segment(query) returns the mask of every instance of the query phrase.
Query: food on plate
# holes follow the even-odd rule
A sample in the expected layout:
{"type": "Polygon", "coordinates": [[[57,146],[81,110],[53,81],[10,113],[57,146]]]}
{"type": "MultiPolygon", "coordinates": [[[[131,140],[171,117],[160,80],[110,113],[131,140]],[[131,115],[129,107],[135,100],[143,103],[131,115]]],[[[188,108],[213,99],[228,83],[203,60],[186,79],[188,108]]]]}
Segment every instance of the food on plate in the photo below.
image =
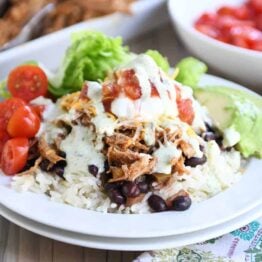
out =
{"type": "Polygon", "coordinates": [[[103,16],[115,12],[121,12],[131,14],[130,5],[135,0],[90,0],[86,1],[78,0],[58,0],[56,6],[53,11],[48,14],[44,21],[42,34],[47,34],[64,28],[72,25],[92,18],[97,17],[103,16]]]}
{"type": "Polygon", "coordinates": [[[92,18],[99,17],[115,12],[131,13],[131,4],[135,0],[90,0],[86,1],[78,0],[21,0],[10,0],[4,11],[0,16],[0,46],[4,45],[19,34],[26,23],[38,12],[46,5],[53,2],[55,5],[53,9],[42,21],[35,33],[35,37],[51,33],[72,25],[92,18]]]}
{"type": "Polygon", "coordinates": [[[223,42],[231,44],[237,46],[258,51],[262,51],[262,0],[249,0],[242,4],[243,5],[235,6],[226,5],[221,7],[215,12],[206,12],[201,15],[197,20],[194,25],[197,30],[202,33],[223,42]]]}
{"type": "MultiPolygon", "coordinates": [[[[47,94],[20,99],[27,93],[30,85],[35,86],[35,82],[31,80],[31,67],[22,67],[28,70],[29,80],[12,73],[20,70],[20,66],[12,71],[7,79],[11,76],[18,77],[11,82],[20,85],[19,80],[26,84],[21,97],[21,92],[13,92],[0,105],[4,110],[0,110],[0,135],[1,169],[7,175],[12,176],[12,187],[19,191],[30,191],[46,194],[53,200],[79,207],[102,212],[129,213],[140,213],[170,211],[183,211],[189,209],[192,203],[204,200],[226,189],[238,181],[241,177],[245,160],[241,155],[262,157],[261,148],[257,147],[257,140],[261,139],[261,132],[252,137],[243,126],[247,122],[252,124],[255,131],[261,129],[261,97],[252,95],[247,92],[221,87],[221,91],[216,87],[198,87],[199,78],[206,70],[206,66],[201,62],[192,58],[187,58],[179,63],[175,75],[181,82],[173,79],[167,59],[156,51],[150,50],[143,54],[135,54],[123,47],[120,38],[114,39],[95,32],[82,32],[73,36],[73,42],[56,74],[51,72],[41,64],[33,65],[42,69],[48,81],[48,90],[60,98],[51,100],[47,94]],[[232,111],[227,113],[223,103],[217,109],[227,121],[222,123],[209,104],[216,99],[220,93],[229,100],[232,111]],[[252,114],[247,113],[243,120],[238,115],[244,111],[257,108],[252,114]],[[198,97],[210,112],[197,101],[198,97]],[[183,82],[191,84],[192,88],[186,86],[183,82]],[[28,128],[19,129],[20,125],[28,128]]],[[[1,93],[12,91],[7,80],[7,90],[1,93]]]]}

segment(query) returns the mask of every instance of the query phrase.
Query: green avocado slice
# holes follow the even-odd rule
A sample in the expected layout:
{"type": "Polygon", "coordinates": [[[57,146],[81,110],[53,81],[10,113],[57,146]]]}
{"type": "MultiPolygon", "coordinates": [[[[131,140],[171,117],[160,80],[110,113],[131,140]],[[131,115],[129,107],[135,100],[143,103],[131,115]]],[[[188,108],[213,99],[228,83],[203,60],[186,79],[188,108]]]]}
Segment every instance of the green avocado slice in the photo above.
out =
{"type": "Polygon", "coordinates": [[[231,129],[239,133],[240,137],[237,147],[244,157],[256,156],[257,157],[262,158],[262,100],[261,96],[251,93],[247,91],[224,87],[214,86],[208,86],[204,87],[200,87],[194,88],[194,94],[197,100],[208,109],[209,113],[215,124],[222,132],[226,130],[231,129]]]}

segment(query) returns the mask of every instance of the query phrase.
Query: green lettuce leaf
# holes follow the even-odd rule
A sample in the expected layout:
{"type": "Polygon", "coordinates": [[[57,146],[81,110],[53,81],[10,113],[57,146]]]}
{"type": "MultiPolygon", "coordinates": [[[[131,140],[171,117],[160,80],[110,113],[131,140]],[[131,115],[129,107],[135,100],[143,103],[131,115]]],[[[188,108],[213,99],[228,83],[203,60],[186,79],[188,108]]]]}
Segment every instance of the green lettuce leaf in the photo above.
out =
{"type": "Polygon", "coordinates": [[[170,68],[170,66],[167,58],[163,56],[158,51],[154,50],[147,50],[145,54],[149,55],[156,63],[164,72],[168,72],[170,68]]]}
{"type": "Polygon", "coordinates": [[[86,31],[82,31],[73,34],[71,40],[72,42],[66,53],[58,72],[50,81],[49,91],[56,96],[60,96],[75,91],[80,90],[84,81],[87,80],[95,81],[104,80],[108,72],[112,71],[117,65],[129,60],[131,55],[129,52],[127,47],[123,46],[121,37],[111,38],[99,32],[86,31]]]}
{"type": "Polygon", "coordinates": [[[188,86],[193,87],[197,85],[202,75],[207,72],[207,68],[206,64],[192,57],[188,57],[183,59],[175,66],[179,69],[179,72],[176,78],[176,81],[188,86]]]}
{"type": "Polygon", "coordinates": [[[11,96],[8,90],[7,91],[6,80],[4,80],[0,82],[0,102],[2,99],[6,99],[10,97],[11,96]]]}

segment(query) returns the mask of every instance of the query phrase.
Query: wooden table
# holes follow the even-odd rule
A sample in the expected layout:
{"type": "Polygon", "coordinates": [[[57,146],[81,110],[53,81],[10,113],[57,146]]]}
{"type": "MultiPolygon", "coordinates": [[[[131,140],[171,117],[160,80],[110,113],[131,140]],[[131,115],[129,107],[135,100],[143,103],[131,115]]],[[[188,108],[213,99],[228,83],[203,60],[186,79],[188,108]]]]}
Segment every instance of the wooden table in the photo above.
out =
{"type": "MultiPolygon", "coordinates": [[[[119,252],[84,248],[66,244],[37,235],[21,228],[0,217],[0,262],[81,262],[127,262],[131,261],[141,253],[139,252],[119,252]]],[[[151,32],[137,38],[128,43],[131,50],[138,53],[150,49],[156,49],[169,58],[171,65],[173,65],[183,57],[189,54],[184,48],[178,40],[170,24],[166,24],[151,32]]]]}

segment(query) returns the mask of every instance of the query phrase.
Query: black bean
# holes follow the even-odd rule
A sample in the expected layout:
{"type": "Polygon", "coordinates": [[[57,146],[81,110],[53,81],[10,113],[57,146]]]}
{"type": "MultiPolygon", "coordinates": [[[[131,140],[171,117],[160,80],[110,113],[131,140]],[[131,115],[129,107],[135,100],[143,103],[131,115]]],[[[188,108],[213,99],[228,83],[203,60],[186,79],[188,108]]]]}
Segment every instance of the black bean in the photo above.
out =
{"type": "Polygon", "coordinates": [[[88,169],[89,173],[90,173],[95,176],[97,176],[98,172],[98,167],[95,165],[88,165],[88,169]]]}
{"type": "Polygon", "coordinates": [[[104,162],[104,170],[106,173],[109,169],[109,167],[110,169],[109,164],[107,160],[104,162]]]}
{"type": "Polygon", "coordinates": [[[204,132],[202,135],[203,139],[206,141],[216,140],[217,139],[217,135],[215,133],[208,131],[209,132],[204,132]]]}
{"type": "Polygon", "coordinates": [[[153,211],[160,212],[165,211],[167,210],[167,206],[165,200],[160,197],[161,196],[155,195],[151,195],[148,200],[148,203],[150,207],[153,211]]]}
{"type": "Polygon", "coordinates": [[[126,199],[122,194],[120,190],[116,189],[111,189],[113,190],[110,190],[106,193],[108,193],[108,196],[112,202],[113,202],[120,205],[125,203],[126,199]]]}
{"type": "Polygon", "coordinates": [[[140,190],[138,186],[135,182],[129,181],[125,181],[122,186],[122,193],[127,197],[135,197],[139,195],[140,194],[140,190]]]}
{"type": "Polygon", "coordinates": [[[59,150],[58,153],[59,156],[63,158],[66,158],[66,153],[63,151],[59,150]]]}
{"type": "Polygon", "coordinates": [[[113,189],[120,189],[120,188],[122,184],[121,182],[114,182],[112,183],[105,183],[104,185],[104,189],[107,191],[109,191],[113,189]]]}
{"type": "Polygon", "coordinates": [[[172,209],[178,211],[182,211],[186,210],[191,206],[192,202],[190,197],[188,196],[179,196],[175,198],[172,202],[172,209]]]}
{"type": "Polygon", "coordinates": [[[149,183],[148,185],[147,181],[140,181],[142,182],[138,182],[137,185],[141,193],[147,193],[149,190],[149,183]]]}
{"type": "Polygon", "coordinates": [[[210,126],[207,122],[206,124],[205,122],[206,128],[207,131],[215,133],[215,131],[214,127],[210,126]]]}
{"type": "Polygon", "coordinates": [[[64,167],[59,166],[55,166],[53,169],[53,172],[60,177],[63,178],[64,172],[64,167]]]}
{"type": "Polygon", "coordinates": [[[107,183],[108,183],[109,179],[113,178],[112,177],[112,174],[111,173],[103,172],[102,171],[100,178],[101,181],[103,186],[107,183]]]}
{"type": "Polygon", "coordinates": [[[65,167],[67,166],[67,162],[65,160],[61,160],[59,161],[55,164],[56,166],[65,167]]]}
{"type": "Polygon", "coordinates": [[[203,157],[200,158],[196,157],[189,158],[185,160],[185,165],[187,166],[196,167],[196,166],[204,164],[207,160],[206,156],[203,153],[203,157]]]}
{"type": "Polygon", "coordinates": [[[47,172],[51,169],[49,167],[50,165],[50,161],[46,159],[43,159],[39,165],[41,170],[47,172]]]}

